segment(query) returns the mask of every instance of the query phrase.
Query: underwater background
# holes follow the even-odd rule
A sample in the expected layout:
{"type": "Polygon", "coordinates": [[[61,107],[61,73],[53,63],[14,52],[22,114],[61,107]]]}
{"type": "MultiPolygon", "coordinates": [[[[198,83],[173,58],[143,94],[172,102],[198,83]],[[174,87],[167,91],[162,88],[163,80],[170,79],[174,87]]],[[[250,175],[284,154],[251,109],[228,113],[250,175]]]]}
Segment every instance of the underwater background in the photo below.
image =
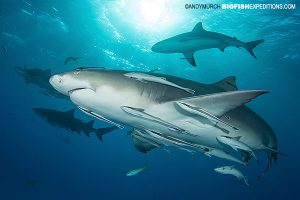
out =
{"type": "MultiPolygon", "coordinates": [[[[293,199],[299,198],[300,180],[299,132],[300,104],[300,61],[299,53],[300,47],[300,12],[298,8],[294,10],[197,10],[185,9],[185,3],[199,3],[199,1],[159,0],[30,0],[0,0],[0,77],[1,90],[0,103],[1,107],[0,154],[0,199],[147,199],[151,200],[170,199],[293,199]],[[264,177],[256,178],[264,169],[266,164],[263,156],[259,164],[252,160],[243,170],[251,182],[249,187],[232,177],[214,173],[214,168],[231,162],[216,158],[210,158],[200,153],[192,155],[184,151],[173,149],[174,156],[161,149],[156,149],[146,154],[139,153],[132,144],[129,127],[106,134],[101,143],[94,134],[88,137],[51,125],[33,113],[31,108],[42,107],[66,111],[76,107],[68,99],[58,98],[44,93],[43,88],[36,84],[31,84],[16,70],[25,67],[29,68],[50,69],[52,74],[70,70],[82,66],[143,71],[159,69],[159,73],[174,75],[204,83],[212,83],[231,75],[237,76],[238,89],[263,89],[271,92],[247,104],[270,124],[277,136],[279,150],[289,156],[279,156],[277,163],[264,177]],[[258,60],[253,59],[244,49],[240,50],[233,47],[227,48],[224,53],[217,49],[196,52],[195,58],[198,65],[195,69],[178,54],[159,54],[151,52],[151,46],[162,39],[191,30],[201,20],[205,29],[236,37],[244,42],[265,38],[265,42],[255,49],[258,60]],[[131,178],[126,176],[127,170],[148,164],[149,170],[131,178]],[[70,56],[80,57],[78,61],[64,64],[65,59],[70,56]]],[[[75,116],[85,122],[93,119],[76,109],[75,116]]],[[[96,128],[110,126],[103,122],[94,120],[96,128]]],[[[230,3],[230,1],[208,1],[204,3],[230,3]]],[[[254,1],[243,0],[234,3],[249,3],[254,1]]],[[[275,2],[259,0],[260,3],[275,2]]]]}

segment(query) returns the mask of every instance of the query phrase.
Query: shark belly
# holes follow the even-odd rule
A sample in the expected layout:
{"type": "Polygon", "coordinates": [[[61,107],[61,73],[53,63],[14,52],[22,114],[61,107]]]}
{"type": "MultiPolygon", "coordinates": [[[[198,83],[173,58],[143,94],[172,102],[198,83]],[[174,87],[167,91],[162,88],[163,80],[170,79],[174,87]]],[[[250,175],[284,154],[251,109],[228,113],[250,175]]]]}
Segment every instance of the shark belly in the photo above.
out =
{"type": "Polygon", "coordinates": [[[220,40],[209,38],[200,38],[198,39],[188,39],[173,41],[169,41],[163,42],[160,44],[160,48],[158,48],[157,47],[156,52],[163,53],[177,53],[194,52],[198,50],[201,50],[213,48],[217,48],[224,47],[225,43],[220,40]]]}
{"type": "Polygon", "coordinates": [[[195,117],[192,118],[178,112],[172,104],[165,103],[161,104],[149,101],[150,100],[134,92],[128,92],[116,91],[112,88],[108,86],[102,86],[95,91],[88,89],[84,89],[73,91],[70,95],[71,101],[78,106],[98,114],[108,119],[121,124],[128,125],[141,130],[153,130],[175,138],[199,145],[207,146],[215,148],[224,149],[224,146],[219,144],[215,138],[225,133],[215,127],[195,119],[195,117]],[[150,115],[163,120],[187,132],[188,134],[170,129],[171,125],[167,125],[154,120],[128,114],[121,108],[125,106],[132,106],[130,107],[145,109],[145,112],[150,115]]]}

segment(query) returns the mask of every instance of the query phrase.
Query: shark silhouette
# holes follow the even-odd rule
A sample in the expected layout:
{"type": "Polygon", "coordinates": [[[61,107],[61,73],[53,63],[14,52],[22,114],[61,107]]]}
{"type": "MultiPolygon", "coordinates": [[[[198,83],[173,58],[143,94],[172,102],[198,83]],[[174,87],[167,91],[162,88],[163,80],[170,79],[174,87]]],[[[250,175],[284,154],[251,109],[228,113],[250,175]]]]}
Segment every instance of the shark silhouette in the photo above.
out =
{"type": "Polygon", "coordinates": [[[85,123],[78,119],[74,116],[75,109],[72,109],[68,111],[62,111],[44,108],[34,108],[32,109],[34,113],[42,118],[46,121],[54,126],[60,127],[73,132],[77,132],[79,134],[82,132],[88,136],[89,137],[90,137],[90,133],[94,132],[99,140],[103,142],[103,135],[113,131],[114,130],[118,128],[113,126],[111,127],[95,129],[93,126],[94,121],[93,120],[89,122],[85,123]]]}
{"type": "Polygon", "coordinates": [[[231,37],[220,33],[208,31],[204,29],[200,21],[194,28],[191,32],[189,32],[177,35],[164,40],[157,43],[152,46],[152,51],[159,53],[182,53],[187,61],[193,66],[197,66],[195,61],[194,56],[195,51],[214,48],[219,48],[223,53],[226,47],[233,46],[239,48],[244,47],[255,59],[256,57],[254,53],[253,49],[264,41],[263,39],[250,42],[243,42],[239,40],[235,37],[231,37]]]}

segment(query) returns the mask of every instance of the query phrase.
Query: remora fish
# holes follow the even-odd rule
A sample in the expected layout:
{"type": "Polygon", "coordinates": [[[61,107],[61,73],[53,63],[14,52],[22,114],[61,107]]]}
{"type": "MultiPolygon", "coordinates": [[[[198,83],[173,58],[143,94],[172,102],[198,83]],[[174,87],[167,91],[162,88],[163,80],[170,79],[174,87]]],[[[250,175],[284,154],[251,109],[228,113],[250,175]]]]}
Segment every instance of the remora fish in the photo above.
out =
{"type": "Polygon", "coordinates": [[[95,129],[93,126],[94,121],[92,121],[85,123],[78,119],[74,116],[75,109],[70,110],[65,112],[66,111],[60,111],[51,109],[43,108],[32,108],[33,112],[48,122],[52,125],[74,132],[77,132],[79,135],[82,131],[83,132],[89,137],[90,137],[90,133],[94,132],[99,140],[103,141],[102,137],[107,133],[111,132],[117,128],[118,127],[112,127],[95,129]]]}
{"type": "Polygon", "coordinates": [[[144,166],[131,170],[126,173],[126,176],[134,176],[142,172],[143,171],[148,170],[149,169],[147,165],[144,165],[144,166]]]}
{"type": "Polygon", "coordinates": [[[157,43],[152,46],[152,51],[159,53],[183,53],[185,59],[193,66],[197,66],[195,61],[194,56],[195,51],[213,48],[217,48],[224,52],[225,48],[229,46],[234,46],[238,48],[242,47],[246,49],[255,59],[256,57],[253,52],[253,48],[265,41],[263,39],[250,42],[243,42],[239,40],[235,37],[231,37],[220,33],[208,31],[204,29],[200,21],[194,28],[191,32],[180,34],[170,38],[164,40],[157,43]]]}
{"type": "Polygon", "coordinates": [[[153,75],[141,73],[139,72],[133,72],[129,73],[123,74],[127,77],[135,79],[139,81],[146,82],[153,82],[162,84],[171,86],[185,91],[189,93],[194,94],[195,92],[194,90],[187,88],[182,87],[169,81],[164,77],[158,77],[153,75]]]}
{"type": "MultiPolygon", "coordinates": [[[[277,159],[277,139],[271,127],[260,117],[250,109],[243,105],[256,97],[266,93],[266,91],[257,90],[241,91],[236,91],[235,77],[229,77],[212,84],[204,84],[172,76],[164,75],[169,81],[187,88],[195,89],[195,96],[168,85],[160,85],[151,82],[146,83],[130,79],[123,75],[130,72],[126,71],[102,69],[84,68],[79,69],[55,75],[50,78],[50,82],[53,87],[63,94],[70,96],[71,101],[78,106],[89,109],[91,111],[115,122],[129,125],[139,130],[150,130],[190,143],[218,150],[222,153],[228,148],[216,140],[217,137],[225,134],[231,137],[236,137],[236,131],[226,125],[219,123],[218,126],[202,122],[204,117],[198,116],[194,116],[176,106],[176,103],[183,102],[196,108],[200,108],[207,111],[227,123],[239,128],[238,132],[241,137],[239,141],[244,143],[256,152],[260,151],[265,152],[268,156],[268,167],[272,161],[277,159]],[[131,113],[136,110],[148,114],[153,117],[175,125],[181,129],[186,131],[190,134],[179,134],[179,132],[170,130],[165,124],[143,117],[137,117],[131,113]],[[123,111],[124,106],[131,108],[129,113],[123,111]]],[[[249,152],[241,152],[242,161],[246,163],[251,157],[249,152]]],[[[139,146],[143,145],[141,141],[139,146]]],[[[142,114],[138,112],[137,115],[142,114]]]]}
{"type": "Polygon", "coordinates": [[[240,135],[239,137],[235,137],[223,136],[218,136],[216,139],[221,143],[229,146],[235,150],[236,151],[240,150],[244,151],[249,152],[251,156],[258,160],[255,154],[251,148],[247,145],[244,143],[239,141],[240,135]]]}
{"type": "Polygon", "coordinates": [[[136,117],[144,118],[144,119],[155,122],[156,123],[162,124],[162,125],[167,127],[169,130],[182,133],[188,134],[188,132],[172,124],[161,119],[157,117],[155,117],[151,115],[144,112],[144,109],[135,108],[126,106],[121,106],[120,108],[125,112],[136,117]]]}
{"type": "Polygon", "coordinates": [[[220,149],[214,148],[203,147],[204,154],[208,156],[209,157],[213,156],[224,159],[233,161],[239,163],[243,165],[246,165],[247,163],[235,157],[227,152],[224,152],[226,151],[220,149]]]}
{"type": "Polygon", "coordinates": [[[221,123],[234,129],[234,130],[238,130],[239,129],[231,125],[220,119],[216,116],[212,114],[205,110],[201,109],[194,108],[194,107],[186,103],[182,102],[177,102],[176,104],[180,107],[186,111],[196,115],[202,116],[208,119],[217,123],[221,123]]]}
{"type": "Polygon", "coordinates": [[[214,171],[215,171],[222,174],[227,174],[232,175],[236,177],[240,180],[242,179],[248,187],[249,185],[248,180],[246,176],[243,175],[240,171],[235,168],[233,167],[235,166],[222,166],[224,167],[219,167],[214,169],[214,171]]]}

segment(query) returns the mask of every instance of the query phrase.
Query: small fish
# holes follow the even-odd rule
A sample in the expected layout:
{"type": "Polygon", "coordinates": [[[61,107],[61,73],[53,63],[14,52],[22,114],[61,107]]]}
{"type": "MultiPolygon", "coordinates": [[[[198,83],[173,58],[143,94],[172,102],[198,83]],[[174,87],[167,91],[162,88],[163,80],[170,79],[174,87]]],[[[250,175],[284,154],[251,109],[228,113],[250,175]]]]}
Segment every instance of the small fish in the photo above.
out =
{"type": "Polygon", "coordinates": [[[143,171],[148,170],[149,169],[147,165],[144,165],[144,166],[131,170],[126,173],[126,176],[134,176],[142,172],[143,171]]]}
{"type": "Polygon", "coordinates": [[[252,157],[258,161],[258,159],[255,154],[253,150],[247,145],[239,140],[240,136],[236,137],[225,136],[221,135],[223,136],[219,136],[215,139],[217,139],[217,141],[221,143],[229,146],[236,151],[241,150],[249,153],[252,157]]]}
{"type": "Polygon", "coordinates": [[[23,2],[29,6],[32,6],[32,4],[24,0],[21,1],[23,2]]]}
{"type": "Polygon", "coordinates": [[[64,62],[64,65],[67,65],[70,61],[77,62],[80,57],[67,57],[64,62]]]}
{"type": "Polygon", "coordinates": [[[38,184],[39,183],[38,180],[33,179],[31,178],[27,178],[27,180],[24,184],[24,186],[34,186],[38,184]]]}
{"type": "Polygon", "coordinates": [[[167,80],[165,77],[159,77],[148,74],[141,73],[137,72],[132,72],[124,74],[124,76],[134,79],[135,79],[142,82],[153,82],[162,84],[177,88],[185,91],[191,94],[194,94],[195,92],[194,90],[180,86],[167,80]]]}
{"type": "Polygon", "coordinates": [[[235,166],[222,166],[224,167],[219,167],[214,169],[214,171],[215,171],[222,174],[227,174],[232,175],[236,177],[240,180],[243,179],[246,185],[249,186],[248,180],[247,177],[242,174],[242,172],[241,172],[235,168],[233,167],[235,166]]]}
{"type": "Polygon", "coordinates": [[[32,13],[24,9],[21,9],[22,12],[28,15],[33,16],[35,14],[33,13],[32,13]]]}

